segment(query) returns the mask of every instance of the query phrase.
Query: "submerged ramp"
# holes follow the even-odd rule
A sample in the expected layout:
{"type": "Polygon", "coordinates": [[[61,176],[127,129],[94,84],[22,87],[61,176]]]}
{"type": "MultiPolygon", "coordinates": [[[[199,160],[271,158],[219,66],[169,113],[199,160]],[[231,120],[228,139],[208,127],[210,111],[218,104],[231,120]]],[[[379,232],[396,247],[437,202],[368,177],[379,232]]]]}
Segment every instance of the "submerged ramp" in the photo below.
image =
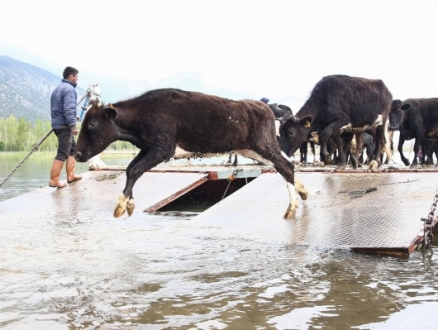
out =
{"type": "MultiPolygon", "coordinates": [[[[46,186],[34,191],[0,202],[0,212],[45,211],[47,215],[66,216],[76,215],[92,217],[111,213],[119,196],[124,188],[126,179],[125,172],[121,171],[89,171],[81,175],[83,179],[64,188],[58,189],[46,186]]],[[[146,172],[138,179],[133,190],[136,212],[145,211],[153,211],[163,206],[198,186],[207,180],[208,173],[179,173],[169,172],[165,173],[155,172],[146,172]]]]}
{"type": "Polygon", "coordinates": [[[278,174],[265,173],[222,201],[196,217],[188,225],[199,227],[222,229],[218,233],[226,235],[237,235],[244,238],[255,238],[292,244],[395,254],[408,254],[413,251],[418,241],[422,237],[423,227],[422,217],[427,217],[434,199],[438,182],[438,173],[360,173],[356,174],[306,173],[296,173],[309,192],[307,201],[298,200],[300,205],[294,220],[284,220],[283,216],[288,204],[288,194],[284,179],[278,174]]]}

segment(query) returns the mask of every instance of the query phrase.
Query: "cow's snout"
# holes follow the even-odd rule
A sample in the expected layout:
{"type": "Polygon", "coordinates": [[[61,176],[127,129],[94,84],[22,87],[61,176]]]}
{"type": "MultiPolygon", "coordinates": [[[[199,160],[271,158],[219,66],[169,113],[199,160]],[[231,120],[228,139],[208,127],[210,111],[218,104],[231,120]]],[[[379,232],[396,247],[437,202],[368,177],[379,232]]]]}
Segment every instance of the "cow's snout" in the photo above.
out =
{"type": "Polygon", "coordinates": [[[77,151],[76,151],[74,155],[75,160],[79,162],[81,161],[81,156],[82,156],[81,152],[77,151]]]}

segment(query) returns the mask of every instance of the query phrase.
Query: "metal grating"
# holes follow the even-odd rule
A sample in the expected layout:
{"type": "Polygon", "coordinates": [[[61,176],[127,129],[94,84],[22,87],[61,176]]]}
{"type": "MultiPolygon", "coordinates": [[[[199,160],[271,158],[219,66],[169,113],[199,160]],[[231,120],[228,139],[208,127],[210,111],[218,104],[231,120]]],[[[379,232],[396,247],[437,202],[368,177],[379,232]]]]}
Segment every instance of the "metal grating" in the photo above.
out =
{"type": "MultiPolygon", "coordinates": [[[[208,235],[232,236],[300,245],[395,253],[409,253],[422,230],[423,223],[419,220],[429,213],[438,183],[438,173],[332,173],[308,173],[298,172],[298,176],[309,191],[309,198],[305,201],[299,200],[300,206],[295,219],[284,220],[283,215],[288,203],[288,195],[285,182],[279,174],[273,173],[263,174],[225,199],[184,224],[182,229],[187,225],[208,235]],[[351,193],[374,187],[378,189],[355,199],[351,193]]],[[[123,171],[90,171],[83,174],[82,182],[75,183],[63,189],[54,189],[47,186],[0,203],[0,214],[2,218],[13,218],[19,215],[31,218],[37,216],[60,218],[94,219],[112,217],[114,206],[125,185],[125,175],[123,171]]],[[[142,210],[156,210],[207,180],[208,173],[178,172],[147,172],[139,179],[134,188],[136,211],[134,215],[142,210]]]]}
{"type": "Polygon", "coordinates": [[[283,215],[288,203],[288,195],[285,182],[279,174],[264,174],[222,201],[190,221],[192,226],[220,229],[226,235],[237,235],[241,237],[280,241],[291,244],[308,245],[323,247],[363,250],[390,251],[407,253],[421,231],[423,224],[420,219],[428,214],[436,191],[438,180],[438,173],[335,174],[319,173],[298,173],[298,176],[310,193],[307,201],[299,201],[300,205],[295,219],[284,220],[283,215]],[[352,192],[374,187],[378,189],[357,197],[352,192]]]}

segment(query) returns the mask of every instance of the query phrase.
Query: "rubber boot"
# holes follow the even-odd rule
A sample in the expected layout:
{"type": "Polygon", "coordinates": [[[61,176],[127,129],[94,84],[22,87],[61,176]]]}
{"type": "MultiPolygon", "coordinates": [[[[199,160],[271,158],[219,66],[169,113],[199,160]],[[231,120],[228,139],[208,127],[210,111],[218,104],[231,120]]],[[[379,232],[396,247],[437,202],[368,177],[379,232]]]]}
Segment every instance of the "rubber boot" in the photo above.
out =
{"type": "Polygon", "coordinates": [[[75,174],[75,169],[76,161],[74,157],[73,156],[69,156],[66,161],[67,183],[68,181],[69,185],[71,183],[82,179],[82,176],[77,174],[75,174]]]}
{"type": "Polygon", "coordinates": [[[62,169],[64,165],[64,162],[56,159],[53,162],[51,170],[50,177],[49,186],[55,188],[62,188],[66,186],[66,182],[60,182],[59,180],[62,169]]]}

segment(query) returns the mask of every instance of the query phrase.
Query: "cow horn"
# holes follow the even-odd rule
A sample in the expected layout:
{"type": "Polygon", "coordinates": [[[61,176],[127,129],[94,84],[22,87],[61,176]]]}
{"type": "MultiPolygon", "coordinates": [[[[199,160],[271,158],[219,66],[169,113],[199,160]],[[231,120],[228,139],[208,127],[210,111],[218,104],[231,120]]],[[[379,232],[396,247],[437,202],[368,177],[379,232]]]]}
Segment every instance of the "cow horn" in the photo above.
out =
{"type": "Polygon", "coordinates": [[[290,113],[289,112],[287,113],[281,117],[277,119],[277,120],[281,122],[285,122],[290,119],[295,117],[290,113]]]}

